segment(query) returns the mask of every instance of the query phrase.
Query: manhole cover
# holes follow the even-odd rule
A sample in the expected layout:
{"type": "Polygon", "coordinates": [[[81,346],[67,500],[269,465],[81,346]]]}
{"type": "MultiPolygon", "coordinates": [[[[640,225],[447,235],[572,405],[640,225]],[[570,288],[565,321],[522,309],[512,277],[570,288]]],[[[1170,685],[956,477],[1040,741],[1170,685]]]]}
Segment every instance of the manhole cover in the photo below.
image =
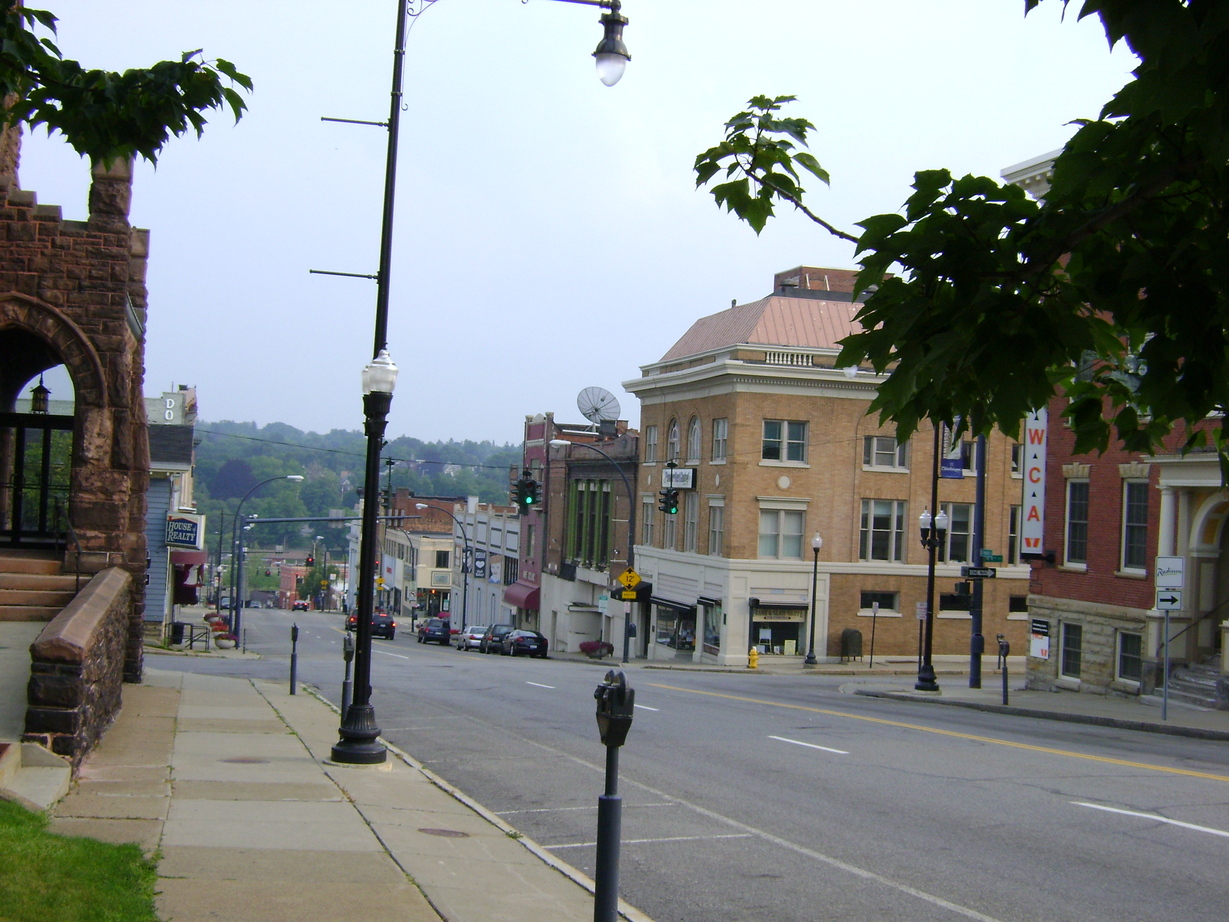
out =
{"type": "Polygon", "coordinates": [[[267,764],[268,760],[252,757],[234,757],[220,760],[225,763],[248,764],[267,764]]]}
{"type": "Polygon", "coordinates": [[[469,837],[469,834],[462,831],[436,828],[421,828],[417,831],[426,834],[443,837],[455,837],[453,838],[469,837]]]}

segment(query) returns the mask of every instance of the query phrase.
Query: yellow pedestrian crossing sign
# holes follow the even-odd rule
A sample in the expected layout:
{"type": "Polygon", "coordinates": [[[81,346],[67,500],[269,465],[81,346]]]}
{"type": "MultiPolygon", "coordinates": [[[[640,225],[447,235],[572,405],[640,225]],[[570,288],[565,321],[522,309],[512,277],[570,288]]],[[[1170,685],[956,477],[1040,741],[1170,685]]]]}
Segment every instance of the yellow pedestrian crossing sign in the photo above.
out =
{"type": "Polygon", "coordinates": [[[628,589],[634,589],[641,581],[639,574],[629,567],[618,577],[618,581],[624,585],[628,589]]]}

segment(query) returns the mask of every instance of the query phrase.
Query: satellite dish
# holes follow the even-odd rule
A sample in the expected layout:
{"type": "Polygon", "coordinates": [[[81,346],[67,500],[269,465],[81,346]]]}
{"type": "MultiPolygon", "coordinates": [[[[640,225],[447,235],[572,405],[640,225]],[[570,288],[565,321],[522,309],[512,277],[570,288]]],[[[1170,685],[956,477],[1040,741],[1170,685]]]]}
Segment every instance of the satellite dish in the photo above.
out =
{"type": "Polygon", "coordinates": [[[582,415],[596,425],[605,420],[615,420],[619,418],[620,406],[616,397],[611,392],[601,387],[591,386],[583,389],[578,396],[577,401],[578,408],[582,415]]]}

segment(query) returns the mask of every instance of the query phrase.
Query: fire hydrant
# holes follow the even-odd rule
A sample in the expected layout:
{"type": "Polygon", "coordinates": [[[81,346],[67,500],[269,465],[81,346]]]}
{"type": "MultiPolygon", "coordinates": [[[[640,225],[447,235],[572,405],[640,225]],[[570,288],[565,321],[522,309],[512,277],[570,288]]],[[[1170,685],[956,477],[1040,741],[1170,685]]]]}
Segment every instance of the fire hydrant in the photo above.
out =
{"type": "Polygon", "coordinates": [[[748,656],[748,669],[758,669],[758,664],[759,652],[758,648],[754,646],[750,648],[748,656]]]}

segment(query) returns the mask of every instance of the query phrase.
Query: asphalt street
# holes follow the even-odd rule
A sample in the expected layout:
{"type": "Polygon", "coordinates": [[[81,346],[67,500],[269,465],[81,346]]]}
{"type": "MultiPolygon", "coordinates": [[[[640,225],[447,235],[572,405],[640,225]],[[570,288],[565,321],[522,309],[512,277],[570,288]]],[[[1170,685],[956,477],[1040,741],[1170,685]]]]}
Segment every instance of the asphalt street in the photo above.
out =
{"type": "MultiPolygon", "coordinates": [[[[1215,742],[867,698],[842,693],[840,676],[771,676],[654,670],[632,666],[627,673],[636,691],[636,718],[621,758],[620,792],[624,798],[621,895],[658,921],[934,918],[1027,921],[1221,918],[1229,888],[1220,872],[1229,848],[1229,751],[1215,742]]],[[[595,724],[593,690],[606,670],[584,661],[507,658],[420,644],[405,630],[392,641],[374,641],[372,669],[376,717],[384,736],[559,857],[591,874],[604,759],[595,724]]],[[[178,658],[184,669],[289,677],[290,624],[299,624],[298,677],[338,702],[343,674],[341,617],[336,615],[253,610],[245,616],[248,646],[260,659],[178,658]]]]}

